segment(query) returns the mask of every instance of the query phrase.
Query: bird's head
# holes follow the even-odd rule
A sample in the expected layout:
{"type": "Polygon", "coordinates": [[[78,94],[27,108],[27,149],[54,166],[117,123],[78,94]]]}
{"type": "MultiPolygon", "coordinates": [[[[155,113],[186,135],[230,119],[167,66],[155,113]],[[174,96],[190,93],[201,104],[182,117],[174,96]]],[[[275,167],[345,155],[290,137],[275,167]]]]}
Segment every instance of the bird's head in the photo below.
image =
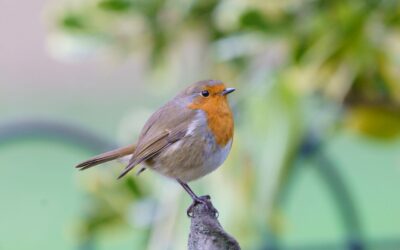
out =
{"type": "Polygon", "coordinates": [[[227,102],[227,95],[235,91],[235,89],[226,87],[224,83],[220,81],[216,80],[206,80],[198,82],[191,85],[184,90],[179,96],[190,99],[189,107],[193,109],[201,109],[205,110],[208,109],[219,108],[223,106],[226,106],[227,102]]]}

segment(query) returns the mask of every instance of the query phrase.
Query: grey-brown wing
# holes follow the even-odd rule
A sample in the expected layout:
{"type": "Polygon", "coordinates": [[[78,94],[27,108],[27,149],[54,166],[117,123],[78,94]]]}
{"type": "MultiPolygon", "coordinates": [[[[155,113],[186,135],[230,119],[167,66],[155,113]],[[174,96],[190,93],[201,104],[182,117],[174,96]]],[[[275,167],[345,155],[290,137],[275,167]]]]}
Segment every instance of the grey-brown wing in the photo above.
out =
{"type": "Polygon", "coordinates": [[[175,103],[169,103],[165,106],[153,114],[146,123],[140,135],[136,149],[132,156],[129,163],[119,177],[120,178],[126,174],[134,167],[144,161],[150,159],[165,149],[185,136],[188,128],[195,115],[195,111],[188,109],[178,109],[175,103]]]}

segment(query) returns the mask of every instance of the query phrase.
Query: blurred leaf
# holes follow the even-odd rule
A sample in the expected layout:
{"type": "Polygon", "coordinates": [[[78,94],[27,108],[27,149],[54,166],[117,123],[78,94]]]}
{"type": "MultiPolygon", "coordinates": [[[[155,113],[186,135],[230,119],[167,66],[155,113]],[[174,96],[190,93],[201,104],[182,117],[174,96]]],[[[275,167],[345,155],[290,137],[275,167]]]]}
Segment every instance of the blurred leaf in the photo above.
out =
{"type": "Polygon", "coordinates": [[[124,178],[126,179],[125,182],[127,189],[132,192],[133,195],[138,198],[143,196],[143,193],[136,181],[132,178],[124,178]]]}
{"type": "Polygon", "coordinates": [[[105,10],[118,12],[122,12],[127,10],[131,7],[132,3],[131,1],[127,0],[103,0],[98,3],[98,5],[99,7],[105,10]]]}
{"type": "Polygon", "coordinates": [[[71,14],[67,14],[62,18],[61,23],[62,26],[67,29],[76,30],[82,30],[85,28],[83,15],[81,16],[77,14],[73,14],[69,13],[71,14]]]}
{"type": "Polygon", "coordinates": [[[259,30],[264,30],[267,28],[267,24],[265,20],[264,16],[260,11],[254,10],[249,10],[243,14],[240,19],[240,21],[242,28],[253,28],[259,30]]]}
{"type": "Polygon", "coordinates": [[[346,124],[352,129],[363,134],[376,138],[381,139],[393,139],[400,135],[400,115],[399,108],[395,109],[382,106],[356,106],[350,108],[349,113],[347,116],[346,124]]]}

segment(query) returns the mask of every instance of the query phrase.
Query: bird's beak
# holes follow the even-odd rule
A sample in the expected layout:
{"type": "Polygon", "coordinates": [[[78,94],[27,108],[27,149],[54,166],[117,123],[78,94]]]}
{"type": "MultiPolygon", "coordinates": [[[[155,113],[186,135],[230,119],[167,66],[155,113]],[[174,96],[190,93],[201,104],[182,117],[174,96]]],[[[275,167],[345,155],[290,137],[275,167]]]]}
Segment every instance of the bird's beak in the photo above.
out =
{"type": "Polygon", "coordinates": [[[222,95],[224,95],[224,96],[235,91],[235,88],[227,88],[222,91],[222,95]]]}

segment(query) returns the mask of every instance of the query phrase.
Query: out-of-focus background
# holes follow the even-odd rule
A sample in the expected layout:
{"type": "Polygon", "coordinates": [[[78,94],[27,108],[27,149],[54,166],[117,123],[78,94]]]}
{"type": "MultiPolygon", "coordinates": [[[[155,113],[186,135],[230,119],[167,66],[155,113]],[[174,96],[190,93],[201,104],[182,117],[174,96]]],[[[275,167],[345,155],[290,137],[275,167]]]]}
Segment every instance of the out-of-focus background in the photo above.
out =
{"type": "Polygon", "coordinates": [[[210,194],[220,213],[220,220],[226,230],[236,237],[244,249],[400,249],[400,3],[394,0],[382,1],[341,0],[337,1],[311,0],[268,1],[222,0],[183,1],[179,0],[33,0],[29,1],[0,1],[0,249],[11,250],[36,249],[80,249],[84,250],[119,249],[185,249],[189,228],[185,210],[191,201],[179,185],[150,171],[118,181],[117,176],[124,164],[114,162],[81,173],[72,167],[84,159],[114,147],[134,142],[143,124],[150,114],[188,84],[203,79],[220,79],[238,90],[229,97],[235,113],[235,137],[231,154],[223,166],[212,174],[191,185],[198,194],[210,194]]]}

